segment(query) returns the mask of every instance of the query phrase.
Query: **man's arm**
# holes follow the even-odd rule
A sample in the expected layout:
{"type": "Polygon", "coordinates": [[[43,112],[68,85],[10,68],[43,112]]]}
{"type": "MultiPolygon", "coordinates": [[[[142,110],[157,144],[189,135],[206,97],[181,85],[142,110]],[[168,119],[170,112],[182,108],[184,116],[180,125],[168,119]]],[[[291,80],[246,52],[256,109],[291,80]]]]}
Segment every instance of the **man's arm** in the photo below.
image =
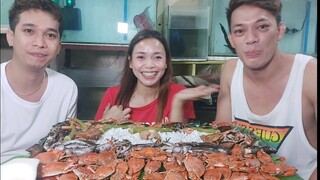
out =
{"type": "MultiPolygon", "coordinates": [[[[313,60],[308,63],[308,64],[305,71],[304,84],[306,91],[307,98],[311,103],[315,119],[315,121],[310,121],[313,123],[309,126],[317,127],[317,60],[313,60]]],[[[308,136],[308,138],[311,144],[316,148],[317,146],[317,129],[313,134],[308,136]]],[[[309,179],[312,180],[316,180],[317,178],[317,168],[316,168],[309,179]]],[[[305,108],[304,111],[305,114],[307,110],[305,108]]],[[[305,121],[307,119],[306,117],[305,121]]]]}
{"type": "Polygon", "coordinates": [[[309,180],[317,180],[317,167],[313,172],[309,180]]]}
{"type": "Polygon", "coordinates": [[[215,120],[215,122],[220,122],[224,121],[231,122],[232,120],[231,102],[230,89],[231,82],[233,74],[236,64],[237,60],[228,60],[223,66],[220,79],[220,89],[218,97],[217,106],[217,110],[215,120]]]}
{"type": "Polygon", "coordinates": [[[312,61],[310,65],[308,65],[312,67],[308,69],[309,73],[310,75],[311,73],[311,77],[306,77],[309,78],[308,81],[310,83],[312,91],[311,94],[311,98],[314,110],[316,123],[317,123],[317,59],[313,60],[315,61],[312,61]]]}

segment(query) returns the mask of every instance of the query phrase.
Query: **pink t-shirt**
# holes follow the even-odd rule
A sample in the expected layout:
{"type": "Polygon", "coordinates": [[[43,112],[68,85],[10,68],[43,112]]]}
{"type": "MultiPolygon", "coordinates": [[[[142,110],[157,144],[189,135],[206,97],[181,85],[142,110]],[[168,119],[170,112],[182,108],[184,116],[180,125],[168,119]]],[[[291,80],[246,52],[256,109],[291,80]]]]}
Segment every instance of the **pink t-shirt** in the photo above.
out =
{"type": "MultiPolygon", "coordinates": [[[[132,107],[126,106],[130,108],[131,108],[130,119],[130,120],[138,122],[150,123],[151,125],[154,121],[155,122],[157,111],[157,104],[158,100],[157,99],[145,106],[141,107],[132,107]]],[[[112,106],[113,105],[115,104],[115,100],[119,90],[119,86],[115,86],[107,89],[100,104],[96,114],[94,120],[98,120],[102,118],[104,110],[109,102],[112,106]]],[[[167,104],[164,110],[163,118],[167,117],[170,118],[172,100],[175,94],[182,90],[186,88],[185,86],[179,84],[171,83],[169,87],[169,92],[167,104]]],[[[195,119],[195,115],[194,111],[193,102],[189,101],[184,104],[184,118],[190,120],[195,119]]]]}

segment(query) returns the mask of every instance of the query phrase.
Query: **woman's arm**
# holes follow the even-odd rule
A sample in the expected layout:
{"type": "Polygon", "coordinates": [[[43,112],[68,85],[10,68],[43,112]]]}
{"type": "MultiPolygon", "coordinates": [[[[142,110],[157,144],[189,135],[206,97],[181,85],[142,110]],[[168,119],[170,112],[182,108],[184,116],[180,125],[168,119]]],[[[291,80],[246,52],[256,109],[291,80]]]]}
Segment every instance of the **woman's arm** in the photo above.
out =
{"type": "Polygon", "coordinates": [[[210,95],[214,92],[218,92],[219,90],[219,85],[215,84],[213,84],[209,86],[202,85],[192,88],[187,88],[178,92],[174,97],[172,103],[170,117],[170,121],[173,122],[186,122],[186,120],[184,117],[184,103],[187,101],[192,100],[190,101],[197,100],[202,97],[210,95]]]}

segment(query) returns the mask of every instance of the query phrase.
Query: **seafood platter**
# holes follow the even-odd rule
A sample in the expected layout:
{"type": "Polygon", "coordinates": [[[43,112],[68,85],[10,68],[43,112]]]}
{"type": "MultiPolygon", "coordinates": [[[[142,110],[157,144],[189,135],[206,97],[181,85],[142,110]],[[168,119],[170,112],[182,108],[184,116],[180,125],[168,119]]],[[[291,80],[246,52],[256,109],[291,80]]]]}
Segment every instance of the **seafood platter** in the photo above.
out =
{"type": "Polygon", "coordinates": [[[296,168],[286,164],[285,157],[276,157],[276,150],[268,146],[256,137],[252,132],[243,129],[231,123],[215,123],[200,125],[176,123],[148,125],[139,123],[127,122],[119,124],[112,119],[97,121],[89,120],[69,119],[53,126],[48,135],[39,141],[39,143],[27,149],[31,158],[39,159],[37,179],[78,179],[82,180],[101,179],[121,180],[126,179],[160,180],[164,179],[187,180],[202,179],[206,180],[235,179],[299,179],[296,168]]]}

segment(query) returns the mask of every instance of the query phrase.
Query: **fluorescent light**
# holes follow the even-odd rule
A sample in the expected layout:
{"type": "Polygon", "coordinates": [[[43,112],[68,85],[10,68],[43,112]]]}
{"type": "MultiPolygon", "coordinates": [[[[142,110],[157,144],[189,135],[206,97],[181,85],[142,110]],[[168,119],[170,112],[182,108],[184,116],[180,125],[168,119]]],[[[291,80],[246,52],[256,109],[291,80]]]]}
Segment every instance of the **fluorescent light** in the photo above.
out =
{"type": "Polygon", "coordinates": [[[118,31],[117,29],[118,33],[120,33],[127,34],[128,32],[128,23],[126,23],[118,22],[118,31]]]}

